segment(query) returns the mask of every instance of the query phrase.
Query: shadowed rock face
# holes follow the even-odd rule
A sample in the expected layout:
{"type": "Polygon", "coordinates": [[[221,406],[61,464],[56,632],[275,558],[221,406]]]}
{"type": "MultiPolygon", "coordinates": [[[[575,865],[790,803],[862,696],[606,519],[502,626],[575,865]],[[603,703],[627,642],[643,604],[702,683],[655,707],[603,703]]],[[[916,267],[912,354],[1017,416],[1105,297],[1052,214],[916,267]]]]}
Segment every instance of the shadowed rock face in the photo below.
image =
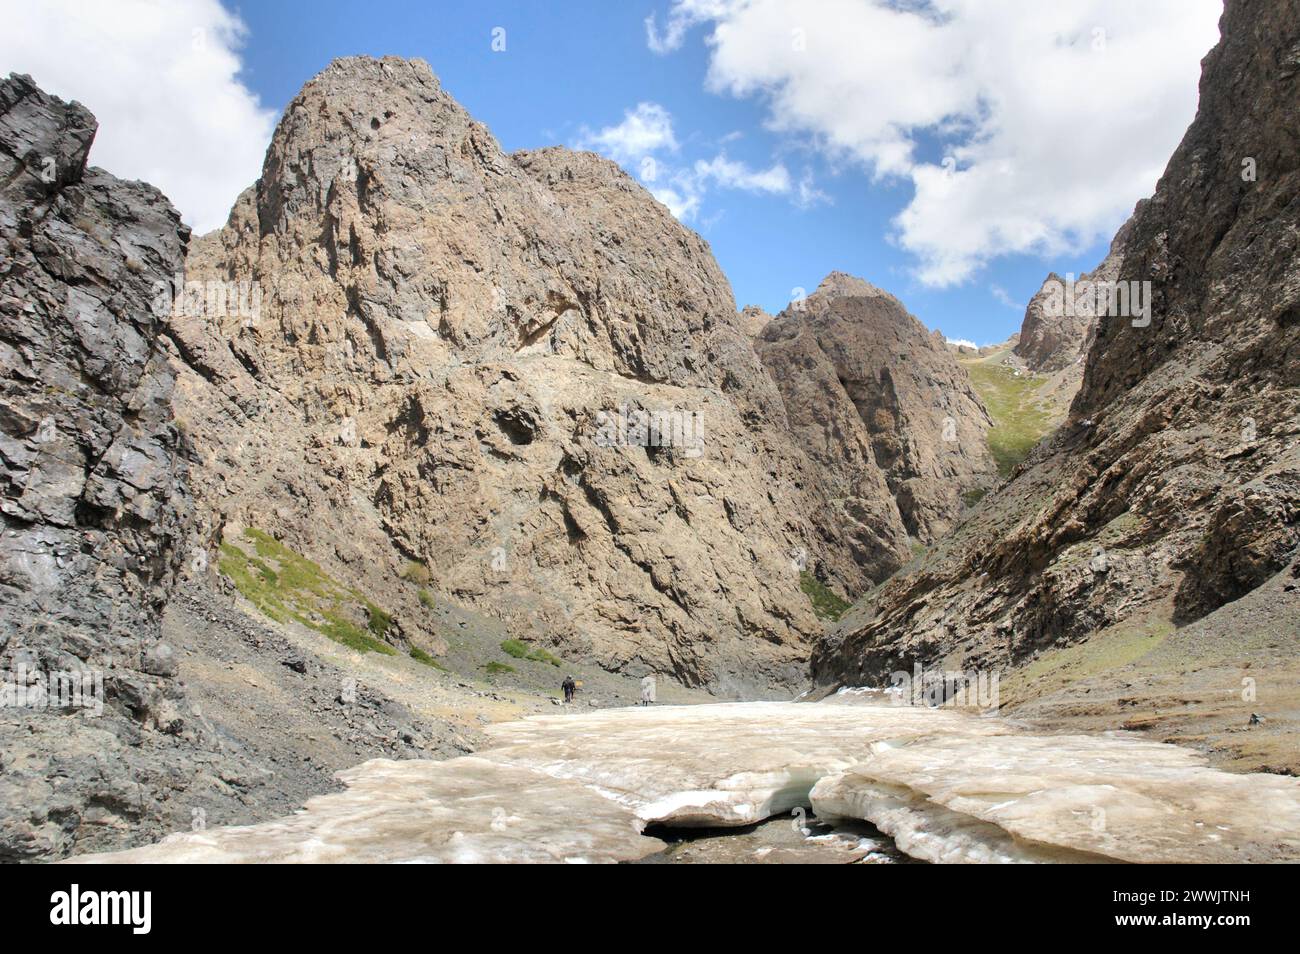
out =
{"type": "Polygon", "coordinates": [[[4,297],[0,301],[2,327],[4,451],[0,458],[5,534],[0,540],[6,622],[24,621],[20,607],[81,622],[94,609],[107,624],[114,609],[125,632],[153,623],[179,556],[177,546],[188,505],[169,405],[173,384],[159,318],[151,311],[153,279],[180,268],[187,231],[166,199],[152,187],[121,181],[84,165],[97,124],[80,104],[68,105],[39,91],[27,77],[15,76],[0,83],[0,164],[4,297]]]}
{"type": "Polygon", "coordinates": [[[873,681],[914,661],[999,666],[1084,637],[1118,621],[1155,618],[1184,624],[1248,592],[1293,561],[1300,536],[1300,205],[1300,135],[1294,122],[1300,97],[1300,3],[1290,1],[1266,5],[1228,2],[1221,24],[1222,40],[1204,61],[1198,114],[1148,202],[1140,206],[1129,226],[1118,279],[1153,283],[1152,321],[1141,328],[1125,318],[1100,321],[1069,422],[917,569],[892,580],[821,643],[812,663],[822,683],[873,681]]]}
{"type": "Polygon", "coordinates": [[[191,506],[170,407],[174,380],[160,318],[151,310],[154,280],[180,270],[187,230],[166,198],[147,184],[120,181],[85,164],[97,125],[88,110],[42,93],[26,75],[0,80],[0,470],[0,670],[12,675],[0,717],[0,861],[18,860],[96,843],[95,836],[148,820],[148,792],[179,767],[152,761],[140,736],[187,732],[169,649],[159,643],[159,614],[180,562],[191,506]],[[50,686],[55,673],[65,673],[83,688],[82,707],[52,705],[47,697],[11,693],[50,686]]]}
{"type": "Polygon", "coordinates": [[[689,684],[758,692],[800,681],[810,641],[821,628],[799,586],[800,551],[821,576],[851,593],[868,585],[799,451],[791,446],[781,397],[760,365],[709,248],[612,162],[557,148],[509,155],[450,97],[420,60],[351,58],[334,62],[291,102],[273,138],[260,181],[240,198],[226,227],[193,243],[189,278],[256,282],[265,294],[258,315],[179,317],[172,325],[184,358],[178,400],[203,460],[196,491],[211,527],[252,525],[274,532],[395,611],[397,638],[438,650],[412,587],[395,584],[408,559],[428,564],[434,587],[500,616],[518,633],[615,670],[668,672],[689,684]],[[636,415],[661,413],[659,438],[639,432],[636,415]]]}
{"type": "Polygon", "coordinates": [[[754,345],[783,396],[791,429],[837,507],[836,515],[849,532],[855,557],[873,579],[880,580],[910,558],[907,535],[929,544],[948,530],[965,509],[962,493],[991,486],[997,475],[987,448],[988,415],[943,339],[931,334],[892,296],[862,280],[833,272],[807,300],[791,307],[762,329],[754,345]]]}

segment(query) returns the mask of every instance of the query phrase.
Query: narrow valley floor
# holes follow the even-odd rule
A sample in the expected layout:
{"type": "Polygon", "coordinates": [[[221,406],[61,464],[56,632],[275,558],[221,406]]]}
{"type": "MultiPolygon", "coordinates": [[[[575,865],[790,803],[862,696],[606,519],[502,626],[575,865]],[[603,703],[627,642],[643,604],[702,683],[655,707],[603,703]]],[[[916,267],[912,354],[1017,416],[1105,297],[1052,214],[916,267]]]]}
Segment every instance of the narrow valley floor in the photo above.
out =
{"type": "MultiPolygon", "coordinates": [[[[304,811],[258,824],[175,834],[153,846],[75,859],[111,862],[606,862],[639,860],[665,851],[664,842],[644,831],[747,828],[775,818],[786,824],[803,807],[824,824],[871,824],[911,858],[934,862],[1270,862],[1300,860],[1300,779],[1270,774],[1234,774],[1210,768],[1196,751],[1117,734],[1038,736],[1004,719],[950,710],[888,704],[880,694],[847,692],[816,703],[764,702],[617,708],[549,713],[485,727],[490,746],[446,761],[373,759],[340,773],[345,790],[309,800],[304,811]]],[[[786,849],[779,843],[759,841],[753,848],[786,849]]]]}
{"type": "MultiPolygon", "coordinates": [[[[121,822],[91,842],[97,848],[151,843],[173,832],[262,821],[297,810],[309,798],[342,789],[336,774],[371,758],[443,760],[473,753],[488,743],[485,726],[563,708],[560,684],[566,673],[582,683],[572,710],[632,705],[640,696],[639,681],[588,665],[513,658],[500,649],[506,637],[499,623],[446,603],[437,608],[451,645],[447,660],[457,671],[434,667],[405,656],[357,652],[302,626],[272,624],[232,591],[192,582],[182,585],[164,613],[163,641],[171,650],[190,705],[183,720],[217,745],[217,755],[200,749],[189,757],[196,771],[160,803],[162,827],[121,822]]],[[[658,699],[672,703],[711,702],[715,697],[660,680],[658,699]]],[[[151,733],[145,737],[160,746],[185,744],[187,739],[151,733]]]]}

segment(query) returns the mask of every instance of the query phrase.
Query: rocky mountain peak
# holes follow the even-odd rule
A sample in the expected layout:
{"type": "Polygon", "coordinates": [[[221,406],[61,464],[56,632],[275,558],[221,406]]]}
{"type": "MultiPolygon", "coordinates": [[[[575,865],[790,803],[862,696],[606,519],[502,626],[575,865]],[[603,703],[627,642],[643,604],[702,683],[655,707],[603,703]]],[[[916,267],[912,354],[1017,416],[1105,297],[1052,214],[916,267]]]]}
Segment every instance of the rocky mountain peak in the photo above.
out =
{"type": "Polygon", "coordinates": [[[820,302],[826,302],[838,298],[884,298],[897,301],[892,295],[867,281],[859,277],[840,271],[832,271],[821,281],[809,299],[815,298],[820,302]]]}
{"type": "Polygon", "coordinates": [[[558,148],[508,153],[439,86],[424,63],[354,58],[337,62],[306,85],[287,109],[268,151],[262,178],[236,205],[227,227],[194,243],[187,265],[192,278],[253,281],[265,294],[257,315],[179,317],[171,326],[184,355],[179,402],[206,462],[197,486],[203,516],[212,528],[254,527],[270,532],[386,601],[396,638],[435,654],[443,644],[412,588],[398,580],[408,562],[426,568],[435,589],[504,619],[515,633],[610,668],[667,673],[689,684],[762,693],[799,679],[800,657],[821,627],[799,585],[804,567],[848,593],[868,584],[840,528],[833,527],[804,457],[788,436],[785,408],[742,327],[729,286],[707,245],[608,159],[558,148]]]}
{"type": "Polygon", "coordinates": [[[834,488],[830,495],[846,501],[843,521],[857,533],[856,553],[875,573],[906,559],[906,536],[928,543],[946,531],[965,510],[964,496],[990,486],[996,471],[987,448],[988,415],[942,337],[931,334],[894,296],[855,276],[833,271],[806,300],[795,302],[764,328],[754,344],[783,396],[790,425],[834,488]]]}
{"type": "Polygon", "coordinates": [[[1082,360],[1094,342],[1097,326],[1110,304],[1106,285],[1119,277],[1134,219],[1144,203],[1139,202],[1134,214],[1114,236],[1107,255],[1094,270],[1076,276],[1051,273],[1028,303],[1014,350],[1030,371],[1051,374],[1071,369],[1070,391],[1076,391],[1082,379],[1082,360]]]}

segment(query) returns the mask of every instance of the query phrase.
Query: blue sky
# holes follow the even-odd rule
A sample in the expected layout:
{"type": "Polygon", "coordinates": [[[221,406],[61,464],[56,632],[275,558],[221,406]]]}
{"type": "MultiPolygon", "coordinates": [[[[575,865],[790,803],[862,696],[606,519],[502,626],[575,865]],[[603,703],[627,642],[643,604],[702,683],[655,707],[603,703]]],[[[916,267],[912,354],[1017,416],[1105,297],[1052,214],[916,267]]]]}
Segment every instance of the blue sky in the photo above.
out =
{"type": "Polygon", "coordinates": [[[710,158],[724,145],[727,156],[764,169],[783,156],[790,167],[811,166],[818,188],[832,199],[802,210],[783,197],[734,191],[711,193],[691,225],[709,242],[741,305],[757,304],[774,313],[785,307],[797,287],[810,293],[827,273],[837,269],[857,274],[899,296],[928,327],[981,343],[1003,340],[1019,328],[1024,305],[1051,269],[1084,271],[1104,257],[1108,239],[1063,259],[1019,255],[995,264],[981,282],[943,290],[927,288],[909,277],[910,256],[889,241],[891,222],[910,194],[908,182],[871,182],[861,171],[846,169],[834,174],[816,154],[764,130],[762,103],[706,93],[707,56],[699,31],[670,56],[658,56],[647,48],[645,18],[654,8],[626,2],[567,2],[559,15],[541,3],[440,4],[404,2],[385,6],[385,15],[359,14],[346,3],[304,4],[275,2],[233,5],[248,25],[244,78],[264,103],[282,111],[304,82],[336,56],[356,54],[416,56],[427,59],[445,87],[510,150],[580,142],[582,131],[615,125],[639,102],[659,103],[671,113],[682,153],[710,158]],[[491,30],[505,28],[506,51],[493,52],[491,30]],[[1020,308],[997,301],[987,287],[997,283],[1020,308]]]}
{"type": "Polygon", "coordinates": [[[1115,0],[1065,0],[1066,13],[978,0],[937,0],[922,18],[870,0],[648,0],[540,2],[232,2],[176,0],[164,15],[146,0],[120,0],[95,24],[76,6],[83,30],[42,30],[0,45],[0,68],[26,70],[54,92],[86,101],[104,127],[93,160],[115,172],[155,181],[196,225],[209,224],[254,177],[271,123],[306,80],[337,56],[360,54],[424,57],[451,93],[510,150],[556,144],[594,147],[614,156],[654,192],[692,198],[678,216],[708,240],[741,305],[755,303],[774,313],[833,269],[851,272],[893,292],[929,327],[981,343],[1003,340],[1019,327],[1024,305],[1049,271],[1080,273],[1096,264],[1135,200],[1148,192],[1194,111],[1198,60],[1215,40],[1216,0],[1153,0],[1141,6],[1115,0]],[[640,108],[660,122],[659,141],[642,152],[628,144],[626,119],[640,108]],[[183,111],[192,128],[165,148],[142,149],[151,125],[183,111]],[[158,38],[178,36],[189,49],[170,66],[158,38]],[[209,71],[182,100],[161,98],[200,69],[209,71]],[[204,115],[245,117],[224,128],[203,128],[204,115]],[[148,45],[139,58],[105,56],[134,42],[148,45]],[[492,48],[496,28],[504,29],[504,50],[492,48]],[[230,148],[204,147],[205,135],[230,148]]]}

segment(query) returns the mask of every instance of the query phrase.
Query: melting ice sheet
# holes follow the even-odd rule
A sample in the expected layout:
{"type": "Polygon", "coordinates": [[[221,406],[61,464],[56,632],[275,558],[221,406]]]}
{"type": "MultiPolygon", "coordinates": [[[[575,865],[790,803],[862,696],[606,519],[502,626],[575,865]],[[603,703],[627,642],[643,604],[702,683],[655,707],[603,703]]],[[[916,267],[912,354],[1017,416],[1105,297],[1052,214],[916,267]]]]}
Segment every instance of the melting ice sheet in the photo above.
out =
{"type": "Polygon", "coordinates": [[[942,862],[1077,861],[1218,862],[1300,860],[1300,779],[1262,774],[1236,775],[1211,769],[1191,750],[1117,736],[1034,736],[999,720],[942,709],[861,703],[844,696],[818,703],[750,703],[619,709],[542,716],[493,727],[494,748],[445,762],[372,760],[339,774],[347,790],[311,799],[300,813],[267,823],[172,835],[154,846],[78,858],[74,861],[138,862],[606,862],[635,859],[662,849],[660,841],[640,834],[647,825],[727,827],[746,825],[809,804],[819,817],[865,819],[893,837],[900,849],[920,859],[942,862]]]}

